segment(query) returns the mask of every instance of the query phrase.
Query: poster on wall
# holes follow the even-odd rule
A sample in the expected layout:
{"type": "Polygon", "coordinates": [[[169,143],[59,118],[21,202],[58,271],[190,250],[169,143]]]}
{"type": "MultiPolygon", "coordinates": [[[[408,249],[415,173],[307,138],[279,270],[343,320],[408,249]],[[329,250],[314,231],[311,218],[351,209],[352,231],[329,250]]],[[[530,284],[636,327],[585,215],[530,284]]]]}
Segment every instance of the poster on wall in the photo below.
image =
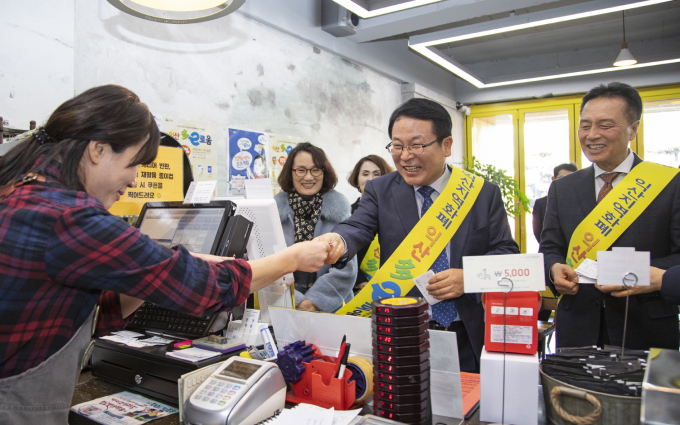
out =
{"type": "Polygon", "coordinates": [[[269,171],[266,156],[267,135],[265,133],[229,128],[228,132],[229,138],[228,146],[229,152],[229,180],[230,188],[229,192],[231,196],[245,196],[245,179],[269,178],[269,171]]]}
{"type": "Polygon", "coordinates": [[[213,149],[213,144],[215,132],[215,124],[210,122],[203,122],[180,118],[162,117],[164,132],[174,138],[181,144],[190,160],[194,181],[217,180],[217,164],[216,153],[213,149]]]}
{"type": "Polygon", "coordinates": [[[183,150],[174,147],[160,146],[156,160],[149,164],[142,164],[138,169],[135,188],[127,188],[125,193],[108,211],[114,215],[139,215],[143,206],[146,202],[183,201],[183,150]]]}
{"type": "Polygon", "coordinates": [[[289,154],[296,145],[303,142],[303,138],[299,137],[287,136],[269,133],[268,136],[268,141],[269,141],[267,149],[271,171],[271,177],[274,195],[278,194],[281,190],[281,189],[277,182],[281,170],[287,159],[289,154]]]}

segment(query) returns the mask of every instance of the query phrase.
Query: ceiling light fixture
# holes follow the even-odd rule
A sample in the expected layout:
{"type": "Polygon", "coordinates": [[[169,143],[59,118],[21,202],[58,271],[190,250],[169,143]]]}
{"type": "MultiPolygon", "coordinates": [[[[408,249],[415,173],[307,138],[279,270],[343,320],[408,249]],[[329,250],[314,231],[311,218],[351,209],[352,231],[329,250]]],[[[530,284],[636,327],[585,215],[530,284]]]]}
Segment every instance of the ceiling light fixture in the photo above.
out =
{"type": "Polygon", "coordinates": [[[463,66],[437,49],[431,47],[443,44],[480,37],[562,22],[663,3],[675,0],[648,0],[632,3],[625,0],[614,0],[606,1],[596,0],[588,3],[568,6],[558,9],[548,10],[492,21],[415,36],[409,37],[409,47],[434,62],[448,70],[478,88],[485,88],[563,78],[635,68],[664,65],[674,63],[680,63],[680,58],[632,65],[623,68],[619,67],[605,68],[551,75],[492,83],[486,83],[472,73],[463,66]],[[626,3],[617,6],[601,8],[602,3],[626,3]],[[567,12],[585,8],[590,10],[574,13],[567,12]],[[523,22],[517,25],[517,21],[523,22]]]}
{"type": "Polygon", "coordinates": [[[623,11],[623,41],[621,50],[615,61],[613,65],[617,67],[621,67],[634,65],[638,62],[633,56],[631,52],[629,51],[628,46],[625,40],[625,11],[623,11]]]}
{"type": "Polygon", "coordinates": [[[336,3],[348,10],[365,19],[377,16],[391,13],[425,5],[442,1],[443,0],[412,0],[372,10],[367,9],[368,1],[356,0],[332,0],[336,3]]]}
{"type": "Polygon", "coordinates": [[[246,0],[107,0],[111,5],[124,12],[137,17],[148,20],[161,23],[184,24],[203,22],[219,18],[233,12],[243,5],[246,0]]]}

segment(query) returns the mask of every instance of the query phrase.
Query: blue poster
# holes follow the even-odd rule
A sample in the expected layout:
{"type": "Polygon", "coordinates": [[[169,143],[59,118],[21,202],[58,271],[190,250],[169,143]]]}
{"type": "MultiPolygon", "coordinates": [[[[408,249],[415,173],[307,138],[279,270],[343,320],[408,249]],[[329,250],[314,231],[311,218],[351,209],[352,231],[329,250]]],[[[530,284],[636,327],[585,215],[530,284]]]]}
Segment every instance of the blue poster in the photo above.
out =
{"type": "Polygon", "coordinates": [[[268,178],[269,174],[266,157],[266,152],[267,136],[263,133],[234,129],[228,129],[229,139],[229,180],[230,188],[229,193],[233,196],[245,196],[245,179],[268,178]]]}

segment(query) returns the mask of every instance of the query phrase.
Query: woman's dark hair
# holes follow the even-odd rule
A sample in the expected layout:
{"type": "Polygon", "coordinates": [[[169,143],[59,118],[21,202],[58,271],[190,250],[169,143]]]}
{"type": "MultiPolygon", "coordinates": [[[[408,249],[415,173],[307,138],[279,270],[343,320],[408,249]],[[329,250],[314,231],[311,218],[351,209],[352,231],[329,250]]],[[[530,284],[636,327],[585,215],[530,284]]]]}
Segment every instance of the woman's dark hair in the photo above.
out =
{"type": "Polygon", "coordinates": [[[324,151],[320,148],[315,146],[307,142],[299,144],[290,152],[277,180],[282,190],[288,193],[295,192],[293,181],[293,165],[296,155],[300,152],[304,151],[310,153],[313,159],[315,166],[323,170],[323,182],[320,190],[321,194],[334,188],[338,181],[337,176],[324,151]]]}
{"type": "Polygon", "coordinates": [[[621,98],[626,102],[627,106],[626,112],[629,125],[641,118],[643,104],[640,96],[637,90],[628,84],[617,82],[613,82],[607,85],[601,84],[593,88],[583,97],[580,108],[581,113],[584,107],[590,100],[601,97],[613,98],[617,97],[621,98]]]}
{"type": "Polygon", "coordinates": [[[356,164],[353,170],[348,179],[349,184],[353,187],[359,190],[358,178],[359,176],[360,170],[365,161],[369,161],[375,164],[380,170],[381,176],[390,173],[394,171],[390,165],[380,156],[371,154],[360,159],[356,164]]]}
{"type": "Polygon", "coordinates": [[[428,99],[420,98],[412,98],[398,107],[392,114],[389,121],[388,130],[388,134],[391,140],[393,125],[398,119],[403,116],[432,122],[432,130],[440,143],[447,137],[451,136],[452,125],[452,121],[450,116],[443,106],[438,103],[428,99]]]}
{"type": "Polygon", "coordinates": [[[153,117],[147,106],[132,91],[116,85],[106,85],[89,89],[74,98],[63,103],[54,111],[44,126],[44,131],[49,137],[47,141],[37,132],[15,146],[0,158],[0,186],[12,183],[22,175],[32,172],[41,173],[51,161],[56,159],[61,162],[61,171],[65,188],[72,190],[84,190],[84,185],[79,170],[82,157],[90,141],[99,141],[108,143],[114,152],[119,153],[142,142],[143,146],[128,166],[133,166],[152,162],[157,154],[160,138],[160,134],[153,117]]]}

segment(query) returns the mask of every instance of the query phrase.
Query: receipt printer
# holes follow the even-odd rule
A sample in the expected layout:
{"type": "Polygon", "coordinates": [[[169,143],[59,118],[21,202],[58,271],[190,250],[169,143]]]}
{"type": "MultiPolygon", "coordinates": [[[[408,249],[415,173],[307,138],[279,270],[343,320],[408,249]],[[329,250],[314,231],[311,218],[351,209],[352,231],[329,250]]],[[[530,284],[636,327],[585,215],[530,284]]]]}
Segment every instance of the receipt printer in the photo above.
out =
{"type": "Polygon", "coordinates": [[[256,360],[239,357],[231,357],[221,365],[197,388],[184,405],[185,423],[189,425],[253,425],[277,414],[283,409],[285,404],[286,386],[282,373],[275,363],[256,360]]]}

